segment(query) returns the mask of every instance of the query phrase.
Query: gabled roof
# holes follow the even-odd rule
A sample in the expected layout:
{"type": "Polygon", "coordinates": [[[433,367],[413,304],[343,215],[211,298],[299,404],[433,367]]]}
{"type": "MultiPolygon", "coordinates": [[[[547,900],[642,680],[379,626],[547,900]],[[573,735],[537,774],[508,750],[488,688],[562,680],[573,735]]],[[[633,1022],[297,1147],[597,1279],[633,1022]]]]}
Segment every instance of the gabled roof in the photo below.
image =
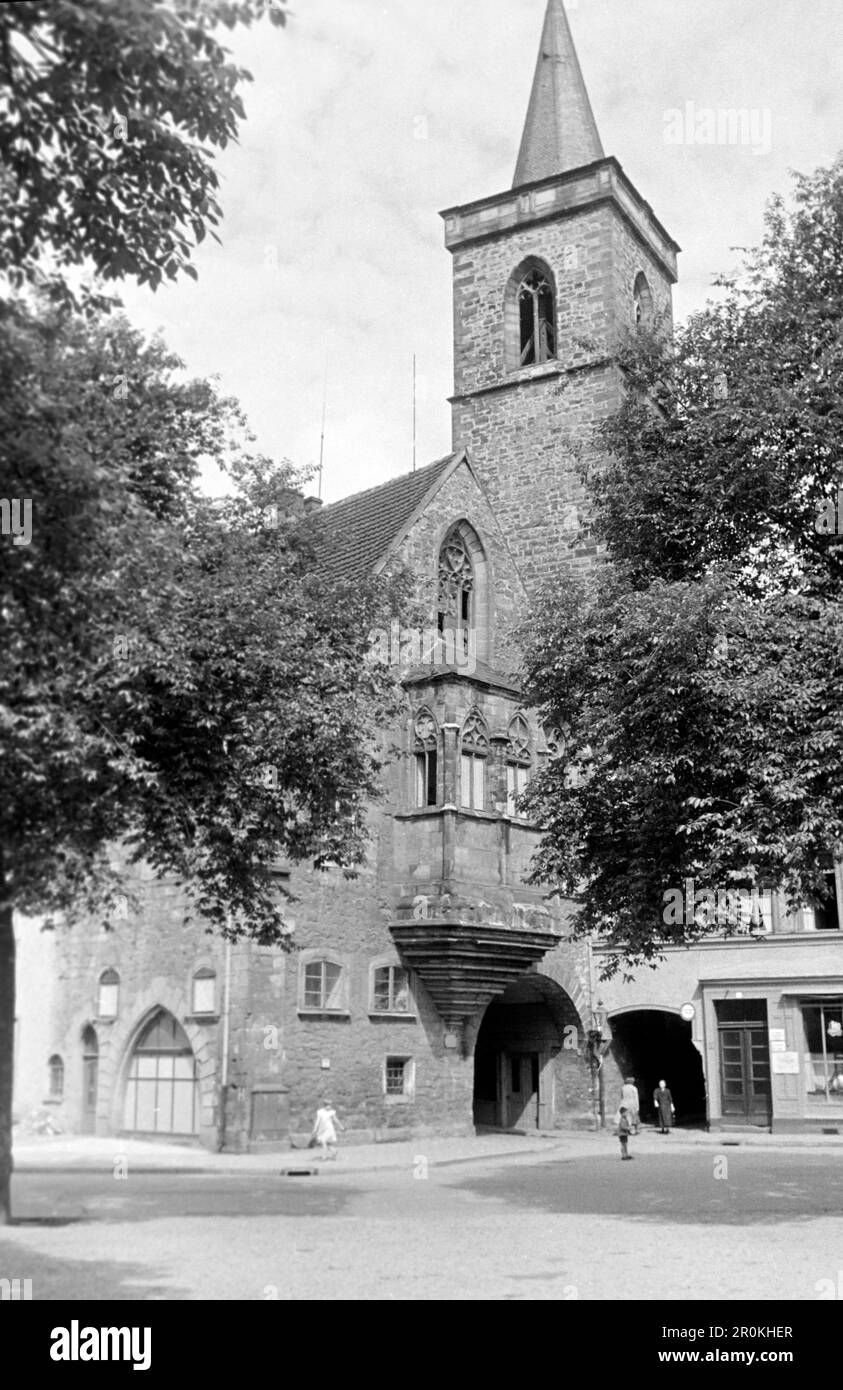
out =
{"type": "Polygon", "coordinates": [[[352,580],[361,579],[374,573],[386,559],[391,548],[401,540],[412,522],[443,483],[446,477],[465,456],[462,450],[413,472],[390,480],[385,483],[324,507],[316,519],[314,539],[319,559],[331,573],[352,580]]]}
{"type": "Polygon", "coordinates": [[[527,116],[513,186],[517,187],[581,167],[603,158],[603,150],[572,36],[563,0],[549,0],[527,116]]]}

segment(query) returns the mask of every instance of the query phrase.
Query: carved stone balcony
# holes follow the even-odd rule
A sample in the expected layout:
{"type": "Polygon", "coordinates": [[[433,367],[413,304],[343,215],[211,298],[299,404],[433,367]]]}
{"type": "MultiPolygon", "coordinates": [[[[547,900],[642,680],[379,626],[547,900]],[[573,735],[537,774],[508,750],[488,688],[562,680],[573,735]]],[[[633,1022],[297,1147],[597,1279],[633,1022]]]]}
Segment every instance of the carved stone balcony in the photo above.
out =
{"type": "Polygon", "coordinates": [[[418,973],[447,1027],[459,1030],[472,1017],[559,943],[564,933],[546,907],[539,903],[513,903],[502,909],[486,903],[470,904],[445,894],[440,897],[418,896],[411,907],[399,907],[399,919],[392,922],[390,930],[405,963],[418,973]]]}

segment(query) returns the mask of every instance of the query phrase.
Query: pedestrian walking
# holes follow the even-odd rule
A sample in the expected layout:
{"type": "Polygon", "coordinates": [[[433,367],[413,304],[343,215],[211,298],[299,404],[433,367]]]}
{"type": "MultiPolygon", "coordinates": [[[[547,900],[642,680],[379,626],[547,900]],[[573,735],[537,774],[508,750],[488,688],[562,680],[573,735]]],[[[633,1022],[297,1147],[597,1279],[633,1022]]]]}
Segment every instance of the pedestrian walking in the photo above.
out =
{"type": "Polygon", "coordinates": [[[618,1127],[618,1135],[620,1143],[622,1160],[627,1160],[632,1158],[628,1151],[628,1142],[631,1129],[631,1121],[626,1107],[622,1105],[619,1112],[618,1127]]]}
{"type": "Polygon", "coordinates": [[[660,1080],[658,1088],[654,1092],[653,1101],[660,1127],[660,1133],[668,1134],[675,1115],[675,1109],[670,1091],[667,1087],[665,1080],[660,1080]]]}
{"type": "Polygon", "coordinates": [[[337,1153],[337,1128],[343,1131],[345,1127],[339,1120],[330,1100],[325,1098],[321,1106],[317,1109],[312,1138],[321,1149],[320,1159],[325,1160],[330,1156],[336,1161],[337,1153]]]}
{"type": "Polygon", "coordinates": [[[626,1077],[622,1090],[621,1105],[626,1107],[628,1114],[632,1133],[637,1135],[640,1121],[640,1102],[639,1093],[633,1077],[626,1077]]]}

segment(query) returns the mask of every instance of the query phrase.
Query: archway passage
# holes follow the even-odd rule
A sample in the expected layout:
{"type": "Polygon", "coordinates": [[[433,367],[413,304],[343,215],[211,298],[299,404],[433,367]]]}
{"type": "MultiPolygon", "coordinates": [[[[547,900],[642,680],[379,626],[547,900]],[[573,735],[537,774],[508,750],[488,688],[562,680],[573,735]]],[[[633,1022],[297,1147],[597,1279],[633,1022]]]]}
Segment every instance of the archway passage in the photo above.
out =
{"type": "Polygon", "coordinates": [[[518,979],[486,1008],[475,1046],[474,1090],[474,1123],[479,1126],[523,1130],[548,1129],[565,1122],[566,1117],[588,1115],[591,1094],[589,1066],[582,1053],[584,1036],[580,1019],[568,995],[553,980],[537,974],[527,974],[518,979]]]}
{"type": "MultiPolygon", "coordinates": [[[[672,1013],[661,1010],[638,1010],[610,1017],[613,1036],[612,1053],[622,1075],[633,1077],[639,1090],[642,1122],[655,1122],[653,1092],[663,1078],[671,1092],[676,1110],[676,1123],[680,1126],[698,1126],[706,1124],[706,1090],[701,1056],[692,1041],[691,1026],[672,1013]]],[[[620,1102],[620,1085],[617,1098],[607,1094],[606,1109],[608,1120],[620,1102]]]]}
{"type": "Polygon", "coordinates": [[[124,1105],[124,1130],[148,1134],[192,1135],[197,1133],[198,1103],[198,1084],[195,1059],[188,1038],[175,1018],[162,1008],[151,1018],[137,1039],[129,1064],[124,1105]]]}

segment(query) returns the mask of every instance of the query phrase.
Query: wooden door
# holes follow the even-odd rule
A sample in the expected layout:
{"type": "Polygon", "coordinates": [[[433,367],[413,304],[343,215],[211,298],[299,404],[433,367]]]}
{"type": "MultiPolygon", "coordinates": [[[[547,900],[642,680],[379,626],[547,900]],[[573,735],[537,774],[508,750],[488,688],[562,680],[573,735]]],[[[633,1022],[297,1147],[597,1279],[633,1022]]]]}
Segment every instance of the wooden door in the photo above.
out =
{"type": "Polygon", "coordinates": [[[766,1026],[752,1023],[743,1023],[735,1025],[721,1025],[719,1031],[721,1076],[722,1116],[761,1126],[769,1125],[771,1117],[771,1087],[768,1039],[766,1026]]]}
{"type": "Polygon", "coordinates": [[[508,1128],[534,1129],[538,1127],[539,1111],[539,1053],[511,1053],[504,1056],[504,1072],[507,1096],[507,1117],[506,1124],[508,1128]]]}
{"type": "Polygon", "coordinates": [[[94,1134],[96,1130],[97,1089],[98,1087],[98,1056],[94,1054],[85,1054],[83,1060],[82,1133],[94,1134]]]}

